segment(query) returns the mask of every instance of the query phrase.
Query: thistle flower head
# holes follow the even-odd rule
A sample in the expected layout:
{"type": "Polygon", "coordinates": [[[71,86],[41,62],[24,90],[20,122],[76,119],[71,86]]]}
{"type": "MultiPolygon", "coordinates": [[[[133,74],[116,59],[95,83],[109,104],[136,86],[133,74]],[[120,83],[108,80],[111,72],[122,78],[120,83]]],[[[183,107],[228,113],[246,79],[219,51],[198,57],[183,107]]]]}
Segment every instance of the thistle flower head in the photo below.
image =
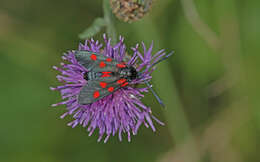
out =
{"type": "MultiPolygon", "coordinates": [[[[104,142],[107,142],[110,136],[118,135],[120,142],[122,138],[123,133],[127,134],[128,140],[130,142],[131,134],[136,135],[139,127],[143,124],[155,131],[155,127],[153,123],[153,120],[162,125],[164,124],[157,119],[152,114],[151,108],[143,104],[140,99],[144,97],[144,93],[149,91],[149,87],[139,88],[132,85],[141,84],[152,79],[151,74],[155,69],[154,64],[162,58],[165,54],[164,50],[161,50],[152,56],[152,50],[153,44],[147,49],[145,45],[142,42],[142,51],[139,50],[139,44],[132,48],[133,54],[127,61],[127,65],[135,67],[140,74],[138,78],[129,83],[129,86],[126,86],[119,89],[97,101],[86,105],[80,105],[78,101],[78,96],[83,86],[87,84],[88,81],[83,78],[87,70],[78,63],[75,57],[75,51],[70,51],[61,56],[65,63],[61,63],[61,67],[52,67],[61,73],[56,78],[63,84],[61,85],[50,89],[59,91],[63,100],[63,101],[51,106],[66,105],[67,111],[60,117],[63,118],[68,115],[72,115],[74,119],[72,122],[68,123],[68,125],[74,127],[78,125],[81,125],[86,128],[90,137],[97,129],[99,135],[98,142],[104,137],[104,142]]],[[[86,40],[84,44],[80,44],[78,50],[83,51],[89,51],[105,55],[105,56],[110,57],[118,61],[126,60],[126,47],[123,42],[124,38],[120,36],[119,41],[116,45],[112,46],[109,39],[104,35],[104,39],[105,45],[100,44],[99,41],[90,40],[86,40]]]]}
{"type": "Polygon", "coordinates": [[[147,14],[151,7],[152,1],[154,0],[110,0],[111,7],[113,12],[116,16],[119,19],[125,22],[129,22],[130,23],[136,21],[140,19],[146,14],[147,14]]]}

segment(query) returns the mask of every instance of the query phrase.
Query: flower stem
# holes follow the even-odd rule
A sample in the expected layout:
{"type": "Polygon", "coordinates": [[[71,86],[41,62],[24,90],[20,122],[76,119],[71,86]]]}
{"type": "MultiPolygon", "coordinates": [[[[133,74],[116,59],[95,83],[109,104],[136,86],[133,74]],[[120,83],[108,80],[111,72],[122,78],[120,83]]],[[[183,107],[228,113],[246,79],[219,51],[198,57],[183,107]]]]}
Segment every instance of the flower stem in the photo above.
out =
{"type": "Polygon", "coordinates": [[[106,32],[111,39],[112,39],[111,42],[113,44],[115,44],[117,37],[117,35],[115,27],[113,20],[114,22],[114,20],[110,5],[109,0],[103,0],[103,4],[104,18],[106,22],[106,32]]]}

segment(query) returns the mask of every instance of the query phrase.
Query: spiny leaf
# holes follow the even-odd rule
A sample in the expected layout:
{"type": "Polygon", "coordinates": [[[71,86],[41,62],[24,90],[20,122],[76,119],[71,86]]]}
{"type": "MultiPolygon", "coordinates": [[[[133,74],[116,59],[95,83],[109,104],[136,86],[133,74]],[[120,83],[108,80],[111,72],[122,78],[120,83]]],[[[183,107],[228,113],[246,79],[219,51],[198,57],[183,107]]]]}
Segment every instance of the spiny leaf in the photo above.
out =
{"type": "Polygon", "coordinates": [[[100,32],[100,31],[106,24],[105,20],[102,18],[96,18],[92,24],[89,28],[85,29],[85,31],[80,34],[79,33],[79,38],[82,39],[87,39],[94,36],[95,35],[99,32],[100,32]]]}

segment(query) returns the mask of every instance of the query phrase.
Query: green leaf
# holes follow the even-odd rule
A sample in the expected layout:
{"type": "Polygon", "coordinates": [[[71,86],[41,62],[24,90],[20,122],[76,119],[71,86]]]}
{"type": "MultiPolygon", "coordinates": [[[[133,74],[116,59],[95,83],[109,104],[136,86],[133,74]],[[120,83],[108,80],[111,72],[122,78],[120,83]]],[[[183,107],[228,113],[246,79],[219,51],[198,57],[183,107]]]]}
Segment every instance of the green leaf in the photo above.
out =
{"type": "Polygon", "coordinates": [[[105,20],[102,18],[96,18],[92,24],[89,28],[85,29],[85,31],[80,34],[79,33],[79,38],[82,39],[87,39],[94,36],[95,35],[99,32],[100,32],[100,31],[106,24],[105,20]]]}

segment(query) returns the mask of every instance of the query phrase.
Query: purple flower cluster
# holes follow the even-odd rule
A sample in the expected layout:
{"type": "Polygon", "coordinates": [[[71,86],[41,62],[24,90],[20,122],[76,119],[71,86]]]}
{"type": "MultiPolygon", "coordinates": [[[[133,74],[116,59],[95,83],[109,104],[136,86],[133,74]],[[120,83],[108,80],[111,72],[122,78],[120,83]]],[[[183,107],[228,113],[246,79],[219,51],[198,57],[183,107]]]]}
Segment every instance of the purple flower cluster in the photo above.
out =
{"type": "MultiPolygon", "coordinates": [[[[137,71],[142,71],[140,79],[133,80],[128,86],[119,89],[113,93],[93,103],[86,105],[80,105],[77,100],[78,95],[81,89],[87,82],[84,78],[85,69],[79,64],[75,58],[75,51],[70,51],[62,56],[62,59],[67,63],[61,63],[61,67],[54,66],[53,68],[61,73],[61,75],[57,75],[57,78],[63,85],[55,87],[56,88],[51,87],[51,90],[59,90],[64,101],[51,106],[66,105],[67,111],[60,117],[63,118],[68,115],[73,115],[74,120],[67,125],[74,127],[80,125],[87,128],[90,137],[97,128],[99,132],[98,142],[105,136],[104,142],[107,142],[110,136],[113,136],[118,133],[120,142],[122,139],[122,133],[126,133],[130,142],[131,134],[136,135],[139,128],[143,123],[146,127],[150,127],[155,132],[155,128],[152,119],[162,125],[165,125],[154,117],[150,108],[144,105],[140,100],[144,96],[143,93],[148,91],[150,87],[138,88],[130,85],[141,84],[151,79],[151,72],[156,69],[152,65],[161,59],[165,54],[164,50],[160,50],[156,54],[152,55],[152,50],[153,44],[151,44],[150,48],[146,49],[145,45],[142,42],[143,52],[140,52],[138,43],[133,49],[133,56],[127,60],[127,65],[135,66],[137,71]]],[[[124,38],[120,37],[119,41],[116,45],[112,46],[109,39],[104,35],[105,46],[102,49],[102,45],[98,41],[90,40],[86,40],[84,44],[80,44],[78,50],[83,50],[98,53],[113,58],[118,61],[126,60],[126,46],[123,44],[124,38]]]]}

